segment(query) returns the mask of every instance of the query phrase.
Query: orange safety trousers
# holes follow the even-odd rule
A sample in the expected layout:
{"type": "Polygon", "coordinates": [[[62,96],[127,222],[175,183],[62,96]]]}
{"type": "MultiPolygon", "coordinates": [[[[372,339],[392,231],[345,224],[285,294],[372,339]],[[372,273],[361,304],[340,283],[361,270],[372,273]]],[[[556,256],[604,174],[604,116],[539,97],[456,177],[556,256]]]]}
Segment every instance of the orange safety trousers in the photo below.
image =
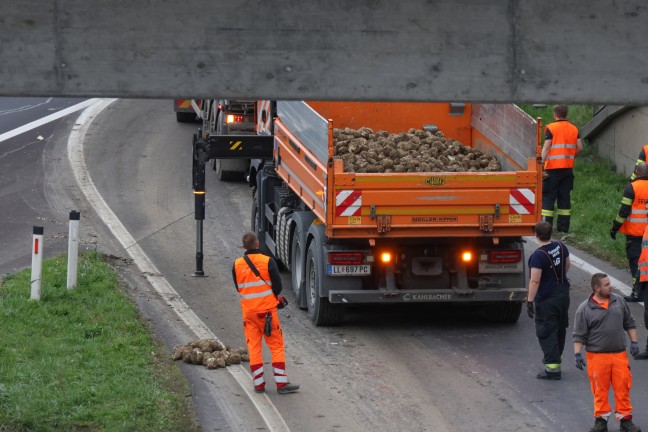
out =
{"type": "Polygon", "coordinates": [[[263,374],[262,341],[265,341],[271,353],[273,370],[275,382],[278,388],[284,387],[288,382],[288,378],[285,369],[285,364],[284,341],[280,323],[276,307],[268,311],[272,316],[272,328],[270,337],[264,334],[264,330],[266,319],[266,312],[248,311],[243,311],[243,323],[250,359],[250,367],[253,379],[254,388],[262,391],[265,387],[265,380],[263,374]]]}
{"type": "Polygon", "coordinates": [[[608,418],[611,414],[611,408],[609,402],[608,396],[610,384],[612,384],[615,400],[615,417],[619,420],[624,418],[631,419],[632,411],[632,407],[630,401],[630,391],[632,384],[632,376],[627,355],[625,351],[615,353],[586,353],[587,363],[587,370],[591,385],[591,389],[594,396],[594,416],[608,418]]]}

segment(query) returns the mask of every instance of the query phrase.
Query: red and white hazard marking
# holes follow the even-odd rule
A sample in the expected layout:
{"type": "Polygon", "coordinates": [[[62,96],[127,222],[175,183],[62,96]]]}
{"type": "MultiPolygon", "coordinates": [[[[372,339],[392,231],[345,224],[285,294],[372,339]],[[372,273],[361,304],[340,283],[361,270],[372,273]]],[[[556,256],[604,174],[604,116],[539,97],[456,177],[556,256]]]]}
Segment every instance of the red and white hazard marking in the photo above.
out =
{"type": "Polygon", "coordinates": [[[337,193],[336,198],[336,216],[355,216],[360,215],[362,203],[362,195],[361,191],[355,190],[344,190],[337,193]]]}
{"type": "Polygon", "coordinates": [[[512,214],[533,214],[535,211],[535,193],[533,190],[526,188],[519,188],[515,189],[511,189],[509,198],[510,212],[512,214]]]}

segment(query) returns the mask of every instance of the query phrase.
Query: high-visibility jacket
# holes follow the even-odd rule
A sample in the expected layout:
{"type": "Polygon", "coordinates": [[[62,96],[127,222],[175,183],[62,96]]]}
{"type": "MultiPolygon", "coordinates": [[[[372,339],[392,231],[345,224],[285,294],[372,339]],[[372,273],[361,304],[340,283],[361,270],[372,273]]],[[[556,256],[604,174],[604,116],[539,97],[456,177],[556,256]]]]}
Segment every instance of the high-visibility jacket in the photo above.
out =
{"type": "Polygon", "coordinates": [[[268,268],[270,257],[262,254],[246,254],[260,273],[257,277],[243,257],[238,258],[234,264],[234,269],[238,291],[241,296],[241,307],[243,311],[267,311],[278,306],[278,301],[272,290],[272,284],[268,268]]]}
{"type": "Polygon", "coordinates": [[[578,130],[572,123],[566,121],[558,121],[547,125],[547,129],[551,132],[552,136],[551,146],[544,165],[545,170],[565,168],[573,168],[577,150],[578,130]]]}
{"type": "MultiPolygon", "coordinates": [[[[646,203],[648,200],[648,180],[639,179],[629,183],[634,191],[634,200],[632,201],[630,213],[623,223],[619,230],[621,232],[627,235],[636,236],[643,236],[645,228],[648,224],[648,217],[646,211],[646,203]]],[[[623,200],[621,204],[625,204],[623,200]]]]}
{"type": "Polygon", "coordinates": [[[641,253],[639,257],[638,262],[639,273],[640,279],[639,277],[640,282],[648,282],[648,225],[644,231],[642,242],[642,246],[641,253]]]}

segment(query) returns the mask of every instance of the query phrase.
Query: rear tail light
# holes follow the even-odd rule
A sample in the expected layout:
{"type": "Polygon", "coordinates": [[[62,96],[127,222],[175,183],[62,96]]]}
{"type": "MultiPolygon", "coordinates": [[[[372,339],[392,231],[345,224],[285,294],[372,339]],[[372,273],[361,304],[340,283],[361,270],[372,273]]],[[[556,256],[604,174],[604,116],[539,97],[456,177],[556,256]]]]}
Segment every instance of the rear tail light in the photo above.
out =
{"type": "Polygon", "coordinates": [[[229,124],[230,123],[239,123],[243,122],[245,116],[239,115],[228,114],[226,118],[226,122],[229,124]]]}
{"type": "Polygon", "coordinates": [[[488,262],[493,263],[515,263],[521,261],[522,257],[522,250],[493,250],[488,252],[488,262]]]}
{"type": "Polygon", "coordinates": [[[388,263],[392,261],[392,254],[389,252],[382,252],[380,255],[381,262],[386,263],[388,263]]]}
{"type": "Polygon", "coordinates": [[[330,252],[328,256],[329,258],[329,264],[336,265],[359,265],[363,264],[364,260],[364,254],[361,252],[330,252]]]}
{"type": "Polygon", "coordinates": [[[465,251],[461,253],[461,258],[463,262],[468,263],[472,261],[473,259],[473,255],[471,251],[465,251]]]}

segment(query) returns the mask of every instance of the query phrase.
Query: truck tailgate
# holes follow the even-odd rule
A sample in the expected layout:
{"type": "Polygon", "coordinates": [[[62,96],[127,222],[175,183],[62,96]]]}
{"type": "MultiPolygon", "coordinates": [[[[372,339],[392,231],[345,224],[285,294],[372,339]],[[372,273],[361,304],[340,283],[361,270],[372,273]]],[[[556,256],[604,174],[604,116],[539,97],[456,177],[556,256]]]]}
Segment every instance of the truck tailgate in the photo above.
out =
{"type": "Polygon", "coordinates": [[[535,169],[535,159],[529,162],[529,170],[513,172],[465,173],[447,173],[369,174],[343,173],[342,161],[334,161],[332,186],[328,201],[332,203],[328,208],[329,221],[327,234],[332,237],[374,237],[378,234],[385,237],[492,236],[512,236],[531,235],[541,212],[541,194],[538,188],[539,174],[535,169]]]}

